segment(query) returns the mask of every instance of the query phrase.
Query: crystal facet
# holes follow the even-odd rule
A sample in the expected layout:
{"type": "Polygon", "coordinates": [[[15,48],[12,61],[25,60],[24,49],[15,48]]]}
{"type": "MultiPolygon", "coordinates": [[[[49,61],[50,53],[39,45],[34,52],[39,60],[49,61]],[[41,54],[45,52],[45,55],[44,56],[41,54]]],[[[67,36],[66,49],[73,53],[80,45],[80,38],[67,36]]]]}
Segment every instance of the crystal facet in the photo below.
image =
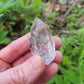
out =
{"type": "Polygon", "coordinates": [[[38,55],[42,57],[45,61],[45,64],[48,65],[53,61],[56,55],[55,54],[55,44],[52,38],[52,36],[49,28],[48,25],[47,25],[42,21],[38,18],[36,18],[32,26],[31,30],[30,34],[31,32],[31,35],[29,41],[30,49],[33,55],[38,55]]]}

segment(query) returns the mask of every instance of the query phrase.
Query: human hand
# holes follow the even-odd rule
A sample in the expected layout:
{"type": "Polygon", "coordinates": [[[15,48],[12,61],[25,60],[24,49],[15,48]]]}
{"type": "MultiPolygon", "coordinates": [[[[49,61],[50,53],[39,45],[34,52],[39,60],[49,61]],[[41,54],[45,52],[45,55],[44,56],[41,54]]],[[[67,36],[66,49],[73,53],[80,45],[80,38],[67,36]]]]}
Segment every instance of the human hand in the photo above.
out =
{"type": "MultiPolygon", "coordinates": [[[[48,81],[56,74],[58,70],[58,66],[57,64],[61,62],[62,58],[62,55],[60,51],[56,51],[56,56],[53,62],[49,65],[46,65],[46,67],[44,61],[40,56],[34,55],[36,56],[33,56],[29,49],[28,40],[30,36],[29,32],[28,34],[16,40],[11,43],[6,47],[1,50],[0,51],[0,84],[44,84],[48,81]]],[[[55,41],[55,45],[56,49],[59,49],[61,45],[61,40],[57,37],[53,37],[54,41],[55,41]]]]}

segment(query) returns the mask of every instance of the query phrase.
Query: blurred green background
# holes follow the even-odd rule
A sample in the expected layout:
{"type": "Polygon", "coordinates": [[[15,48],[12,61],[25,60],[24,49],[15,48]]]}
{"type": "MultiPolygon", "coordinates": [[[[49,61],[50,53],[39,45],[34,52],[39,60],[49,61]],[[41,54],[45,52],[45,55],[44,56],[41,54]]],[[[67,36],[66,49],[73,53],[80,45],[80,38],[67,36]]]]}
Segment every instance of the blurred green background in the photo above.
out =
{"type": "Polygon", "coordinates": [[[62,42],[62,46],[60,49],[63,55],[63,59],[61,63],[60,65],[59,63],[59,69],[58,73],[46,84],[84,84],[84,0],[77,0],[73,1],[69,0],[66,2],[66,0],[0,0],[0,49],[1,49],[7,45],[12,41],[24,35],[30,31],[32,24],[33,23],[35,18],[38,17],[42,20],[47,24],[48,24],[50,28],[53,35],[61,38],[62,42]]]}

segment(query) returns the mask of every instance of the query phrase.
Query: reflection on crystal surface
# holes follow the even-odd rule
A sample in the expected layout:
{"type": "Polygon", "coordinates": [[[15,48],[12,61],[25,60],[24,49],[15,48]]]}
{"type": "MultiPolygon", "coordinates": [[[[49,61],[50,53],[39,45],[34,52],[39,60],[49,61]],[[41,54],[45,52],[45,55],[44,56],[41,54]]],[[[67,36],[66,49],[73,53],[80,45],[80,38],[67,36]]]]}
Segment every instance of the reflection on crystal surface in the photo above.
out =
{"type": "Polygon", "coordinates": [[[38,55],[42,57],[45,61],[45,64],[48,65],[53,61],[56,55],[55,54],[55,44],[52,38],[52,36],[49,28],[48,25],[47,25],[38,18],[36,18],[32,26],[31,30],[30,34],[31,32],[31,35],[29,41],[30,48],[33,55],[38,55]]]}

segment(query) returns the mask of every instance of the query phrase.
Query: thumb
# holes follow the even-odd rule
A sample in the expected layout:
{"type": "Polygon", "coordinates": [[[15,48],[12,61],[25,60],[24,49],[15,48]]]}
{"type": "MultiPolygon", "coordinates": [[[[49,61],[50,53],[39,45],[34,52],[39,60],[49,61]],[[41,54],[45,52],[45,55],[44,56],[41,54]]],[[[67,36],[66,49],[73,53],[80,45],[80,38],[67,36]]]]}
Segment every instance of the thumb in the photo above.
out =
{"type": "Polygon", "coordinates": [[[30,84],[37,80],[44,70],[45,65],[44,61],[41,57],[36,55],[37,56],[32,56],[32,57],[22,64],[13,68],[10,69],[4,72],[0,73],[0,84],[30,84]]]}

